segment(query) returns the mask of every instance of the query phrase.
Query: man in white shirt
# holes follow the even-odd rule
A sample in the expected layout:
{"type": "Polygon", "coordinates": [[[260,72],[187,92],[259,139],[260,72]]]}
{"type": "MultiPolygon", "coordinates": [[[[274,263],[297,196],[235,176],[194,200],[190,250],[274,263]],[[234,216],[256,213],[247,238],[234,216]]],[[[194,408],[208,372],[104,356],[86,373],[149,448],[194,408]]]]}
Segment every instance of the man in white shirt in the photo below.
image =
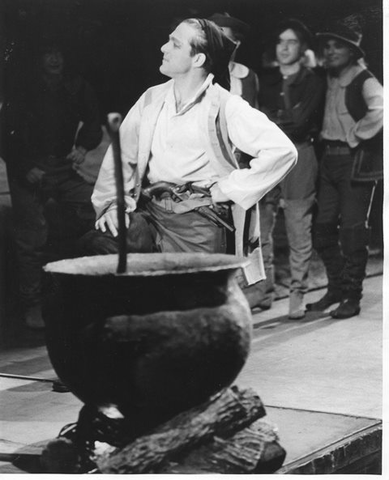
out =
{"type": "MultiPolygon", "coordinates": [[[[178,25],[162,48],[163,58],[159,71],[172,79],[145,92],[127,115],[120,128],[120,136],[126,197],[127,225],[130,225],[132,213],[136,209],[141,187],[163,181],[175,184],[178,188],[190,184],[192,188],[184,193],[178,203],[173,196],[165,195],[153,197],[144,207],[146,218],[151,230],[157,251],[199,251],[213,253],[226,251],[226,229],[201,216],[196,208],[203,207],[217,209],[227,203],[233,204],[233,210],[244,212],[255,204],[290,171],[297,159],[295,147],[283,132],[262,113],[252,107],[237,95],[232,95],[215,82],[221,83],[228,89],[228,63],[234,46],[213,22],[202,19],[187,19],[178,25]],[[250,168],[240,170],[232,152],[236,148],[252,156],[250,168]],[[218,115],[223,116],[226,129],[216,133],[218,115]],[[225,136],[224,141],[215,142],[216,135],[225,136]]],[[[110,147],[104,159],[92,198],[97,215],[96,229],[105,232],[116,238],[118,229],[113,154],[110,147]]],[[[235,226],[239,230],[236,219],[240,216],[234,214],[235,226]]]]}

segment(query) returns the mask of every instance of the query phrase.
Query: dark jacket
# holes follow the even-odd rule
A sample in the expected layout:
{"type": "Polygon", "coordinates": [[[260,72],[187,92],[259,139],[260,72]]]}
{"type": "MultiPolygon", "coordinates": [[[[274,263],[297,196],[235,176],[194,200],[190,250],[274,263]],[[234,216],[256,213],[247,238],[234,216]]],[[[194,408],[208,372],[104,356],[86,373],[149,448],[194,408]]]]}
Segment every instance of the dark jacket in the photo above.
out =
{"type": "Polygon", "coordinates": [[[325,81],[309,68],[302,67],[283,92],[283,77],[278,67],[270,70],[260,77],[259,108],[287,134],[291,140],[296,143],[306,141],[315,136],[320,130],[324,104],[325,92],[325,81]]]}
{"type": "Polygon", "coordinates": [[[89,84],[77,75],[65,76],[63,82],[54,89],[50,89],[43,81],[39,81],[32,85],[29,92],[26,110],[21,131],[22,151],[18,162],[18,174],[25,175],[32,167],[44,165],[48,158],[60,160],[65,158],[70,152],[73,145],[83,147],[88,151],[94,149],[100,143],[102,136],[98,104],[94,93],[89,84]]]}

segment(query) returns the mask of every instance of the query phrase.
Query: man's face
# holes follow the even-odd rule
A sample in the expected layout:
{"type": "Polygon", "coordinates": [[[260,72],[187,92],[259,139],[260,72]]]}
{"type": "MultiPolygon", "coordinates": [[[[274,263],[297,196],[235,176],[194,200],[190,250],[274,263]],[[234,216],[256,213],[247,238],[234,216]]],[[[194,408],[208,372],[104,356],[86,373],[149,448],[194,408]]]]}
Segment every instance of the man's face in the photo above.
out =
{"type": "Polygon", "coordinates": [[[191,71],[193,67],[194,57],[191,53],[191,41],[196,32],[192,26],[186,23],[181,23],[172,33],[169,37],[169,41],[160,48],[163,54],[162,63],[160,67],[160,72],[165,75],[173,78],[184,75],[191,71]]]}
{"type": "Polygon", "coordinates": [[[347,44],[337,39],[328,39],[325,44],[323,50],[326,66],[330,69],[342,70],[350,65],[354,62],[355,57],[353,51],[347,45],[347,44]]]}
{"type": "Polygon", "coordinates": [[[61,52],[55,49],[44,53],[42,59],[42,64],[44,72],[49,75],[58,75],[62,74],[64,65],[64,60],[63,56],[61,52]]]}
{"type": "Polygon", "coordinates": [[[303,54],[305,50],[305,45],[303,45],[294,31],[290,29],[287,29],[279,35],[278,40],[276,47],[276,57],[279,65],[284,66],[292,65],[298,62],[303,54]]]}

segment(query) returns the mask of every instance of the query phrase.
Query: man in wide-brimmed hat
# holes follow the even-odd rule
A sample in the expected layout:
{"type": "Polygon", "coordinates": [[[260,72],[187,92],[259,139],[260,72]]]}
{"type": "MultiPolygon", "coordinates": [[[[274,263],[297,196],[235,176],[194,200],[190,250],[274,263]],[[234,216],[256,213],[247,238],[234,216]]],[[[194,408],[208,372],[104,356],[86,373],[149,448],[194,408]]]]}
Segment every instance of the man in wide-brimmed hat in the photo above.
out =
{"type": "Polygon", "coordinates": [[[257,108],[258,104],[258,99],[259,85],[258,78],[254,71],[246,66],[235,61],[236,54],[238,49],[249,33],[250,29],[249,25],[239,19],[231,16],[227,13],[216,13],[208,18],[221,28],[225,34],[236,46],[229,63],[230,81],[231,83],[230,92],[241,96],[252,106],[257,108]]]}
{"type": "Polygon", "coordinates": [[[317,34],[322,47],[328,83],[324,117],[321,133],[324,151],[321,166],[317,217],[314,232],[314,245],[324,262],[328,279],[328,289],[324,297],[314,303],[307,305],[308,309],[315,311],[323,311],[340,301],[340,306],[330,312],[332,318],[347,318],[357,315],[360,311],[360,301],[362,297],[362,285],[367,265],[369,236],[368,217],[376,182],[382,175],[382,169],[376,167],[376,160],[383,156],[380,144],[383,122],[383,94],[382,87],[375,77],[369,72],[361,61],[364,55],[361,45],[362,36],[355,19],[349,18],[330,27],[327,31],[317,34]]]}

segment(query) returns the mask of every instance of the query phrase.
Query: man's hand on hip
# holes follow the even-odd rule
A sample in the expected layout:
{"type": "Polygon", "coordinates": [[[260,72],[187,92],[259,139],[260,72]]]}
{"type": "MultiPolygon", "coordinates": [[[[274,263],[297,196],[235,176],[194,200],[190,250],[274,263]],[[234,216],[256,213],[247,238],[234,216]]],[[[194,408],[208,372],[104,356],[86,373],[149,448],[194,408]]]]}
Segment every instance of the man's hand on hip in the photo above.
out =
{"type": "Polygon", "coordinates": [[[221,190],[217,183],[213,185],[211,189],[211,194],[212,200],[214,204],[219,203],[221,203],[230,201],[230,197],[229,199],[221,190]]]}
{"type": "MultiPolygon", "coordinates": [[[[100,229],[102,232],[106,232],[108,227],[108,229],[115,238],[118,234],[118,226],[117,209],[116,208],[109,210],[96,221],[95,226],[96,230],[100,229]]],[[[126,212],[125,217],[126,228],[128,228],[130,224],[130,217],[126,212]]]]}

